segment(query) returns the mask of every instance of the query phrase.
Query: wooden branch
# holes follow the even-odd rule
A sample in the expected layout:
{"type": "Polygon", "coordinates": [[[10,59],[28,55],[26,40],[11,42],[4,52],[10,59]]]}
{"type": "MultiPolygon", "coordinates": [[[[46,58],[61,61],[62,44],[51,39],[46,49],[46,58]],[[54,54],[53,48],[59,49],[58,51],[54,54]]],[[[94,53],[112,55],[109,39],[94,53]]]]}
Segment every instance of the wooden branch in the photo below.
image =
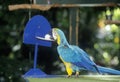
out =
{"type": "Polygon", "coordinates": [[[8,6],[10,11],[21,9],[36,9],[44,11],[48,10],[52,7],[49,5],[42,5],[30,4],[20,4],[16,5],[10,5],[8,6]]]}
{"type": "Polygon", "coordinates": [[[10,5],[8,6],[10,11],[14,10],[23,9],[36,9],[44,11],[48,10],[53,7],[68,7],[66,8],[73,7],[97,7],[110,6],[115,6],[119,4],[109,3],[105,3],[107,4],[49,4],[51,5],[45,4],[24,4],[10,5]]]}
{"type": "Polygon", "coordinates": [[[106,19],[105,24],[116,24],[120,25],[120,21],[112,20],[107,20],[106,19]]]}

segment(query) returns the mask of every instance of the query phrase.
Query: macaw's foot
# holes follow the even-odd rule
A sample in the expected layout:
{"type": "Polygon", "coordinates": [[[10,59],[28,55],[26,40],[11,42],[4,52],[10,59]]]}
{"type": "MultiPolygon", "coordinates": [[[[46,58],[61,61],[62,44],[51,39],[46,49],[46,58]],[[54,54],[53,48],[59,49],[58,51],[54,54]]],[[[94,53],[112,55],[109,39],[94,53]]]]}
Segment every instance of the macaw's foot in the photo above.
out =
{"type": "Polygon", "coordinates": [[[67,78],[70,78],[71,76],[72,75],[68,75],[67,78]]]}
{"type": "Polygon", "coordinates": [[[76,72],[75,77],[78,78],[79,76],[79,72],[76,72]]]}

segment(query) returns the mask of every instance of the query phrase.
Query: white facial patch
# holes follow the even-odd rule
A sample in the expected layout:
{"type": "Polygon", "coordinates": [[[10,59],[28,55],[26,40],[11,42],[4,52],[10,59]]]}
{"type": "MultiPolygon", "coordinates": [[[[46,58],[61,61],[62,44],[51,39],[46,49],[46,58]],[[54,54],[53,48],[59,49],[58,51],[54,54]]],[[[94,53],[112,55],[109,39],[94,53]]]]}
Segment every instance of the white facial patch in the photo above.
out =
{"type": "Polygon", "coordinates": [[[57,34],[55,30],[52,30],[52,34],[55,41],[57,38],[57,34]]]}

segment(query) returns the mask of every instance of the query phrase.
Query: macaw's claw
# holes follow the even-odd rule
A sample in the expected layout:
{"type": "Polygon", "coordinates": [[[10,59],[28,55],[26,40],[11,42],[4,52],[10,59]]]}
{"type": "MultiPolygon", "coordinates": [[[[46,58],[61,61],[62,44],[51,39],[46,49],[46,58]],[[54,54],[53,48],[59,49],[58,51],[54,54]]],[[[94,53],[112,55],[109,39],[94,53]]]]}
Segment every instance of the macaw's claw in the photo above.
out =
{"type": "Polygon", "coordinates": [[[78,78],[79,76],[79,72],[76,72],[75,77],[78,78]]]}
{"type": "Polygon", "coordinates": [[[79,76],[80,75],[75,75],[75,78],[78,78],[79,76]]]}
{"type": "Polygon", "coordinates": [[[70,78],[71,76],[72,75],[68,75],[67,78],[70,78]]]}

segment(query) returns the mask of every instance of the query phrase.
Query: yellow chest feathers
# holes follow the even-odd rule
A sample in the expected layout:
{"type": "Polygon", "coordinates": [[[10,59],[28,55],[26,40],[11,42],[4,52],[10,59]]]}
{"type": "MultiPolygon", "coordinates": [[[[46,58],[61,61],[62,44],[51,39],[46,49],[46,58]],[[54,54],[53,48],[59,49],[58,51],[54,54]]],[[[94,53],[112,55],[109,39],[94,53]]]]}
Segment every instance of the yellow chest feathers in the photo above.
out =
{"type": "Polygon", "coordinates": [[[64,61],[61,57],[60,58],[64,64],[66,68],[66,70],[69,76],[71,76],[73,71],[72,68],[72,64],[64,61]]]}

